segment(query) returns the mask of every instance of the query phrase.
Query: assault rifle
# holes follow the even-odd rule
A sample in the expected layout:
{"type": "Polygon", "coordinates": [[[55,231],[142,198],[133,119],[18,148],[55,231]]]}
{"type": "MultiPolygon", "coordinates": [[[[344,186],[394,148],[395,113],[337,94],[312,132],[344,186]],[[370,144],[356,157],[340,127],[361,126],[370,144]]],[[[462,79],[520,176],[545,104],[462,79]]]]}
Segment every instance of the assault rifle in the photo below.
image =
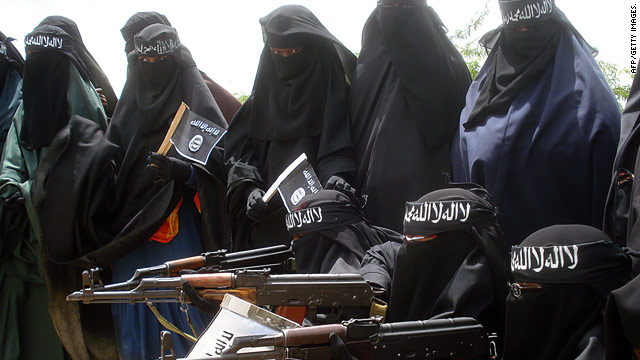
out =
{"type": "Polygon", "coordinates": [[[194,300],[189,291],[194,288],[199,298],[210,301],[220,302],[225,294],[231,294],[255,305],[280,306],[298,308],[296,319],[280,313],[293,320],[301,321],[299,307],[305,307],[308,315],[312,321],[331,322],[347,318],[367,316],[371,314],[382,314],[380,307],[382,303],[373,296],[381,294],[380,290],[373,287],[358,274],[284,274],[272,275],[269,270],[241,270],[243,271],[202,274],[189,274],[176,277],[163,277],[141,278],[133,289],[127,290],[123,285],[115,284],[115,288],[125,288],[125,290],[116,290],[104,288],[86,287],[67,296],[67,301],[82,301],[86,304],[93,303],[136,303],[159,302],[193,302],[194,300]]]}
{"type": "MultiPolygon", "coordinates": [[[[402,322],[382,324],[380,318],[373,318],[347,321],[340,324],[323,325],[282,330],[275,335],[241,336],[234,338],[231,347],[217,356],[189,360],[207,360],[211,359],[244,360],[273,359],[277,360],[292,359],[317,360],[333,359],[334,351],[330,345],[329,335],[334,332],[341,338],[350,354],[359,359],[383,360],[394,359],[496,359],[496,351],[493,339],[475,319],[466,317],[444,319],[402,322]]],[[[169,332],[162,332],[162,360],[175,360],[169,332]]]]}
{"type": "Polygon", "coordinates": [[[182,270],[199,270],[210,272],[234,271],[246,269],[269,269],[274,273],[290,273],[295,271],[295,257],[291,248],[283,245],[274,246],[243,251],[227,253],[225,249],[212,252],[207,252],[197,256],[168,261],[160,265],[137,269],[128,281],[114,284],[103,285],[99,275],[100,269],[93,269],[83,272],[83,289],[88,293],[90,288],[94,291],[131,290],[137,287],[140,283],[141,279],[149,277],[170,277],[179,276],[182,270]]]}

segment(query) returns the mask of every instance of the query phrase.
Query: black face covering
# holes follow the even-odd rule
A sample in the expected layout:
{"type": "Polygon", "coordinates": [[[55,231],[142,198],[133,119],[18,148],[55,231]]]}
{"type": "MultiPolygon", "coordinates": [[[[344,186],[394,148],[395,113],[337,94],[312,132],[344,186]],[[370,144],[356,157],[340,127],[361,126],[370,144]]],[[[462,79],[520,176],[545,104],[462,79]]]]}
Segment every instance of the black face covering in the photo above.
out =
{"type": "Polygon", "coordinates": [[[487,75],[486,82],[482,88],[469,119],[464,125],[468,129],[483,120],[489,114],[502,114],[508,109],[512,102],[534,79],[542,74],[552,64],[562,32],[562,27],[552,19],[544,23],[531,28],[526,31],[521,31],[511,28],[504,28],[494,51],[494,60],[487,75]]]}
{"type": "Polygon", "coordinates": [[[48,146],[58,131],[67,124],[69,117],[67,94],[69,78],[69,67],[73,59],[73,64],[77,65],[73,53],[73,41],[69,35],[61,29],[48,25],[39,27],[27,36],[25,42],[28,51],[33,52],[27,56],[23,81],[23,95],[24,117],[22,128],[19,137],[20,146],[30,149],[38,149],[48,146]]]}
{"type": "Polygon", "coordinates": [[[300,235],[292,244],[296,259],[296,272],[301,273],[356,271],[366,250],[375,245],[380,244],[388,240],[387,234],[372,226],[364,219],[358,203],[356,199],[341,192],[332,190],[322,190],[317,193],[305,196],[296,210],[286,216],[286,226],[291,236],[300,235]]]}
{"type": "Polygon", "coordinates": [[[80,32],[76,23],[70,19],[62,16],[48,16],[41,22],[39,26],[44,25],[50,25],[58,27],[66,32],[73,38],[75,46],[74,52],[77,59],[77,65],[84,78],[88,78],[96,88],[102,88],[102,94],[107,98],[107,105],[104,110],[109,118],[112,115],[118,100],[111,84],[103,70],[84,44],[80,32]]]}
{"type": "Polygon", "coordinates": [[[426,195],[416,202],[435,204],[439,202],[469,204],[469,212],[456,218],[455,213],[444,207],[436,206],[435,211],[442,216],[429,218],[425,213],[424,220],[414,224],[418,218],[413,217],[413,205],[408,202],[405,217],[405,227],[412,233],[407,235],[436,236],[428,241],[405,241],[397,254],[391,289],[388,316],[389,321],[422,320],[432,318],[460,316],[470,316],[477,319],[490,330],[501,333],[506,289],[505,255],[499,250],[503,248],[501,233],[496,221],[495,210],[490,197],[480,186],[469,184],[467,189],[453,188],[437,190],[426,195]]]}
{"type": "Polygon", "coordinates": [[[279,81],[289,81],[298,78],[298,82],[304,82],[312,80],[313,70],[315,67],[315,59],[317,59],[317,47],[314,40],[310,39],[300,39],[289,44],[285,41],[281,42],[270,40],[268,44],[272,48],[284,49],[301,48],[299,52],[286,57],[271,52],[271,56],[274,66],[276,76],[279,81]]]}
{"type": "Polygon", "coordinates": [[[518,246],[513,248],[511,266],[515,283],[507,298],[507,310],[505,346],[503,359],[567,359],[602,359],[603,323],[602,315],[608,292],[631,280],[630,258],[601,231],[585,225],[557,225],[534,232],[518,246]],[[522,283],[537,283],[531,289],[522,283]]]}
{"type": "Polygon", "coordinates": [[[284,141],[319,135],[326,118],[344,118],[348,88],[345,83],[345,74],[350,75],[353,56],[339,41],[332,36],[309,10],[301,6],[290,5],[281,7],[260,20],[263,30],[265,43],[254,85],[249,134],[256,139],[284,141]],[[302,47],[302,51],[285,58],[272,53],[270,48],[293,48],[302,47]]]}
{"type": "Polygon", "coordinates": [[[136,94],[137,107],[141,110],[140,129],[143,134],[157,129],[166,127],[181,102],[181,88],[178,84],[180,73],[180,68],[172,55],[174,48],[164,48],[158,51],[158,44],[168,44],[179,45],[179,40],[175,31],[165,25],[155,24],[147,27],[136,36],[135,41],[137,48],[134,58],[130,57],[137,70],[134,75],[137,81],[136,94]],[[153,62],[145,62],[138,56],[159,57],[165,57],[164,59],[153,62]]]}

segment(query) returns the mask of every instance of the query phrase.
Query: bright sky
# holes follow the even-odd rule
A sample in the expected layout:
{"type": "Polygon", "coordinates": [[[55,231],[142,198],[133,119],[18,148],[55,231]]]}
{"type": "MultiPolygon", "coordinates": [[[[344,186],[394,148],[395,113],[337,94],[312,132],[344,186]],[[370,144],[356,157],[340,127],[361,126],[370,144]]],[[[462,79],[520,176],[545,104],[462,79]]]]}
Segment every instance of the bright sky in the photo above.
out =
{"type": "MultiPolygon", "coordinates": [[[[85,0],[0,0],[0,29],[5,35],[19,39],[13,43],[24,54],[24,38],[45,16],[60,15],[68,17],[77,23],[86,46],[104,70],[118,95],[126,79],[126,60],[124,50],[124,42],[119,31],[130,16],[139,11],[155,11],[166,15],[179,34],[181,41],[191,52],[199,68],[232,93],[250,93],[263,44],[259,19],[281,5],[296,3],[308,7],[335,36],[354,52],[360,52],[362,27],[376,5],[376,0],[300,0],[296,1],[268,0],[115,0],[106,1],[85,0]]],[[[630,68],[631,56],[631,7],[637,3],[633,0],[556,0],[557,5],[591,45],[599,49],[600,53],[597,59],[615,63],[620,67],[630,68]]],[[[485,0],[426,0],[433,7],[449,30],[449,35],[464,27],[484,9],[485,0]]],[[[489,0],[490,12],[482,29],[477,32],[477,37],[501,23],[497,0],[489,0]]]]}

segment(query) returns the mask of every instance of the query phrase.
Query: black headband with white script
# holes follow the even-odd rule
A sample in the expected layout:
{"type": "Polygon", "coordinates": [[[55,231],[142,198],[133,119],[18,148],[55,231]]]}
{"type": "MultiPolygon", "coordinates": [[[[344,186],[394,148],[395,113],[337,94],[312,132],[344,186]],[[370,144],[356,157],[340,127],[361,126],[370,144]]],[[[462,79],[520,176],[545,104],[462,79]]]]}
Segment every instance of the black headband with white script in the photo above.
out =
{"type": "Polygon", "coordinates": [[[50,25],[45,25],[37,28],[37,29],[25,36],[25,48],[27,52],[37,50],[53,50],[69,52],[73,51],[74,46],[72,37],[61,29],[50,25]]]}
{"type": "Polygon", "coordinates": [[[475,224],[488,221],[494,219],[496,216],[494,209],[488,207],[484,204],[477,201],[460,199],[460,200],[429,201],[423,202],[407,202],[405,206],[404,227],[404,234],[419,235],[432,235],[448,231],[460,230],[471,226],[475,224]]]}
{"type": "Polygon", "coordinates": [[[285,223],[290,236],[310,232],[352,224],[363,220],[362,214],[356,206],[351,204],[322,204],[324,205],[305,208],[294,211],[286,215],[285,219],[285,223]]]}
{"type": "Polygon", "coordinates": [[[630,260],[623,250],[610,240],[601,240],[589,243],[570,245],[533,246],[513,246],[511,254],[511,270],[515,281],[541,283],[584,283],[595,282],[606,278],[612,274],[624,269],[629,268],[630,260]]]}
{"type": "Polygon", "coordinates": [[[136,55],[147,57],[158,57],[171,55],[176,48],[180,45],[179,37],[175,29],[169,26],[161,24],[151,24],[134,36],[134,44],[136,55]]]}
{"type": "Polygon", "coordinates": [[[504,25],[509,28],[518,27],[530,27],[541,23],[549,19],[553,14],[555,10],[555,0],[518,0],[514,1],[499,1],[499,5],[504,25]]]}

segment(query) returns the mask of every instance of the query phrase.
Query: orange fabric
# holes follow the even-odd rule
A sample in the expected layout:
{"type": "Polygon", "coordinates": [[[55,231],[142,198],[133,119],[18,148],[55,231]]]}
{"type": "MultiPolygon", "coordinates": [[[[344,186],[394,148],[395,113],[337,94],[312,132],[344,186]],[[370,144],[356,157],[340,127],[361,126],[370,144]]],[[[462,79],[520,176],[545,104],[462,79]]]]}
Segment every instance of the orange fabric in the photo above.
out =
{"type": "Polygon", "coordinates": [[[201,206],[199,197],[199,193],[197,191],[196,194],[193,199],[196,207],[197,207],[198,212],[201,213],[201,206]]]}
{"type": "Polygon", "coordinates": [[[183,199],[182,197],[174,209],[169,215],[165,221],[156,232],[149,240],[152,241],[156,241],[162,243],[169,243],[177,234],[179,230],[179,223],[178,212],[181,205],[183,199]]]}

